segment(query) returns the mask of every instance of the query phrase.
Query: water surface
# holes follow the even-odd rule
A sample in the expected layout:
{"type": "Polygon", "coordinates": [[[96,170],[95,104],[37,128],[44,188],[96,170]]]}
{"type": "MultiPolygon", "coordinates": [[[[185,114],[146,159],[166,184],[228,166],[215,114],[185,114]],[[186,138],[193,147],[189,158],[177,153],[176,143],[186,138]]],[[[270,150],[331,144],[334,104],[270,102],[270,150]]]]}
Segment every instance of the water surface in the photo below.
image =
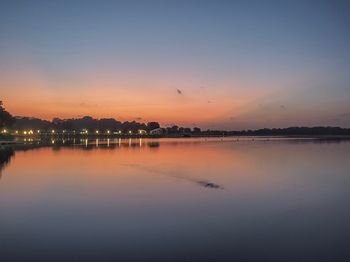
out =
{"type": "Polygon", "coordinates": [[[50,146],[29,142],[30,146],[16,148],[8,163],[2,165],[0,184],[0,261],[221,261],[350,261],[350,207],[350,142],[324,142],[313,140],[241,138],[217,139],[162,139],[158,140],[136,139],[85,140],[67,141],[52,141],[50,146]]]}

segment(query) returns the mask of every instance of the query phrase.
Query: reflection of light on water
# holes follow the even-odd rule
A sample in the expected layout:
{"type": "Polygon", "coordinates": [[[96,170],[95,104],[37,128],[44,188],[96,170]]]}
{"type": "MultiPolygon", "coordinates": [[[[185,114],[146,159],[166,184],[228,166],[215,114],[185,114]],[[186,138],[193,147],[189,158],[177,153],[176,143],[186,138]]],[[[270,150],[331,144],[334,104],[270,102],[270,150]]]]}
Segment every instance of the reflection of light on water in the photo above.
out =
{"type": "Polygon", "coordinates": [[[129,140],[129,147],[131,147],[131,138],[129,138],[128,142],[129,140]]]}
{"type": "Polygon", "coordinates": [[[85,147],[89,146],[88,145],[88,139],[85,139],[85,147]]]}
{"type": "Polygon", "coordinates": [[[120,148],[121,144],[121,138],[119,138],[118,141],[118,145],[120,148]]]}
{"type": "Polygon", "coordinates": [[[110,143],[110,139],[107,139],[107,147],[109,147],[110,143]]]}
{"type": "Polygon", "coordinates": [[[139,141],[139,147],[142,147],[142,138],[140,138],[139,141]]]}
{"type": "Polygon", "coordinates": [[[96,147],[100,146],[99,145],[99,139],[96,139],[96,147]]]}

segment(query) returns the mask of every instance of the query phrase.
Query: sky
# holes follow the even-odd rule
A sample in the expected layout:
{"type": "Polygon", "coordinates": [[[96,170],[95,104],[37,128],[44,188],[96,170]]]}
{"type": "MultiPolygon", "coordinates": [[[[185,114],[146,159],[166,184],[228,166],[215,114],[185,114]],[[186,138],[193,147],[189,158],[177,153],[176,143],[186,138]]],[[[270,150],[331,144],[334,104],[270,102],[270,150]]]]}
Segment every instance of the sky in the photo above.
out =
{"type": "Polygon", "coordinates": [[[38,117],[50,120],[55,117],[66,118],[75,118],[89,115],[97,118],[112,117],[122,121],[158,121],[163,125],[199,126],[203,128],[232,130],[269,127],[312,126],[325,125],[350,127],[350,2],[333,0],[325,1],[272,1],[262,0],[233,1],[150,0],[108,1],[73,0],[69,1],[0,0],[0,99],[13,115],[38,117]]]}

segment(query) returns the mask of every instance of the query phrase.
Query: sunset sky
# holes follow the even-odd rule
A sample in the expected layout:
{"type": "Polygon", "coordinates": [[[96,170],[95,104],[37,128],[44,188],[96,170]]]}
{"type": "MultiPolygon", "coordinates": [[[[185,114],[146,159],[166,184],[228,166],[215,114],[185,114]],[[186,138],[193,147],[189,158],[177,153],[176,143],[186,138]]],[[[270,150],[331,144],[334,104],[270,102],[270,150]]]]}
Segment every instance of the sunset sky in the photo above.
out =
{"type": "Polygon", "coordinates": [[[163,125],[175,124],[192,127],[196,125],[204,128],[239,129],[248,128],[328,125],[350,127],[350,1],[340,1],[166,1],[141,0],[121,1],[2,1],[0,3],[0,99],[13,115],[28,116],[50,119],[54,117],[69,118],[90,115],[97,118],[112,117],[122,121],[158,121],[163,125]]]}

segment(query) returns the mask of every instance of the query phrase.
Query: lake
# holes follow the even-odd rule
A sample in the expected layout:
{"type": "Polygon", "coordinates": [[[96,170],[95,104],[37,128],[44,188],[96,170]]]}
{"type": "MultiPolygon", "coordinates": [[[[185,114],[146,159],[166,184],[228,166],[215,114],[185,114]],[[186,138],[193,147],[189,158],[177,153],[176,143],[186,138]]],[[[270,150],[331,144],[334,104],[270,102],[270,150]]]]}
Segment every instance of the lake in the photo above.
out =
{"type": "Polygon", "coordinates": [[[48,145],[28,140],[26,145],[17,148],[2,166],[0,184],[0,261],[242,261],[350,261],[350,141],[325,141],[308,139],[258,138],[235,138],[141,139],[128,139],[53,141],[48,145]]]}

